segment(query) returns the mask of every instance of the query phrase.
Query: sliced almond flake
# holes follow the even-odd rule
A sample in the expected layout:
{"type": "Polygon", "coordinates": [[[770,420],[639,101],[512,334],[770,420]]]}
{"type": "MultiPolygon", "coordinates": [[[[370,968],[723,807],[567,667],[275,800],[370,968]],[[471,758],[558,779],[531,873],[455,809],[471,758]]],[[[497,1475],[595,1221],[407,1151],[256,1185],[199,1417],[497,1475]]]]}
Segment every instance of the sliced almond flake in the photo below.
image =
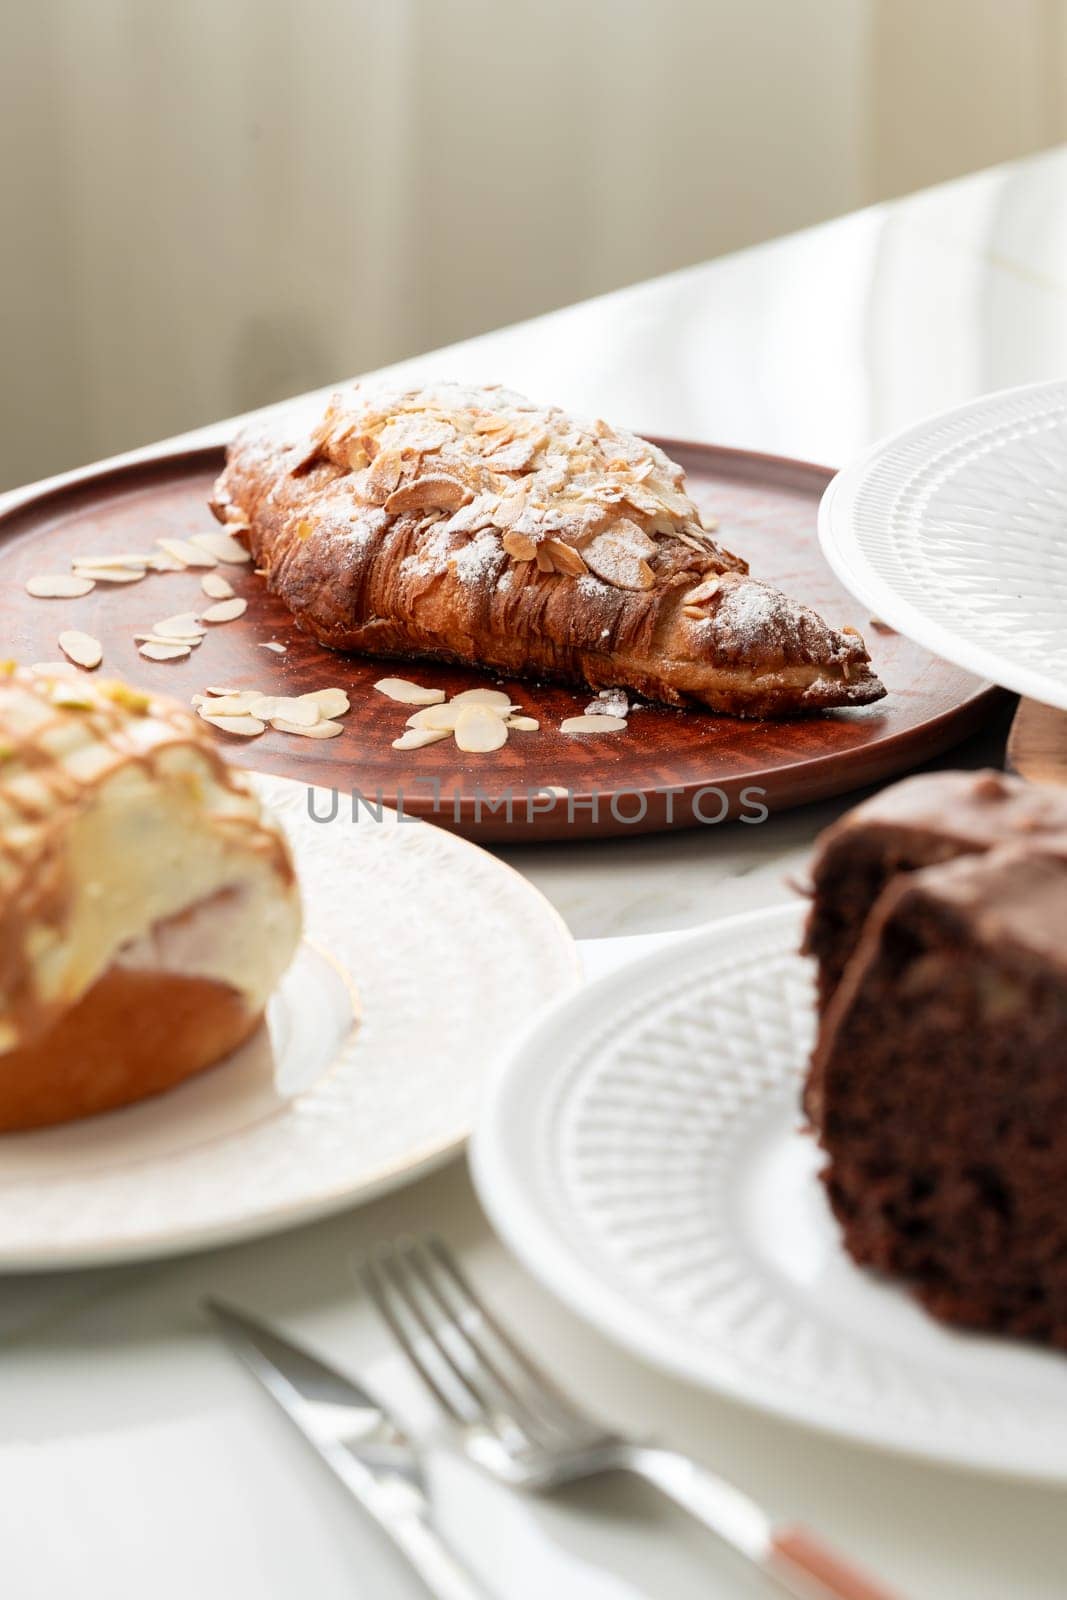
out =
{"type": "Polygon", "coordinates": [[[253,697],[249,699],[245,708],[249,714],[255,715],[265,722],[269,722],[274,715],[281,714],[278,709],[279,703],[278,697],[258,693],[253,697]]]}
{"type": "Polygon", "coordinates": [[[77,669],[67,661],[58,661],[54,662],[41,662],[32,664],[31,671],[46,677],[54,676],[71,677],[77,677],[77,669]]]}
{"type": "Polygon", "coordinates": [[[213,624],[219,624],[234,620],[242,616],[247,609],[247,600],[242,597],[233,597],[219,602],[209,607],[201,613],[203,621],[213,624]]]}
{"type": "Polygon", "coordinates": [[[453,732],[461,710],[452,703],[447,703],[425,707],[417,711],[407,719],[406,727],[420,730],[427,730],[453,732]]]}
{"type": "Polygon", "coordinates": [[[571,735],[584,734],[597,734],[621,731],[627,729],[627,721],[622,717],[601,714],[595,715],[586,714],[565,719],[560,725],[560,732],[571,735]]]}
{"type": "Polygon", "coordinates": [[[334,686],[310,692],[300,697],[303,700],[313,701],[318,707],[320,716],[325,719],[332,719],[346,714],[350,708],[349,697],[343,689],[334,686]]]}
{"type": "Polygon", "coordinates": [[[100,641],[88,634],[77,630],[67,630],[59,635],[58,642],[61,650],[74,664],[87,670],[93,670],[99,666],[103,658],[103,649],[100,641]]]}
{"type": "Polygon", "coordinates": [[[460,705],[477,704],[498,708],[501,714],[506,715],[517,709],[512,703],[510,696],[503,691],[481,688],[476,688],[460,692],[452,697],[452,704],[460,705]]]}
{"type": "Polygon", "coordinates": [[[258,695],[259,691],[234,688],[208,686],[204,692],[206,696],[219,697],[241,694],[258,695]]]}
{"type": "Polygon", "coordinates": [[[475,702],[463,705],[456,723],[454,737],[459,750],[469,753],[489,753],[499,748],[507,741],[508,731],[504,719],[491,705],[475,702]]]}
{"type": "Polygon", "coordinates": [[[613,527],[595,536],[583,549],[583,555],[589,568],[600,578],[617,588],[637,590],[649,588],[654,584],[654,574],[644,557],[654,549],[654,543],[638,526],[627,519],[620,519],[613,527]]]}
{"type": "Polygon", "coordinates": [[[471,491],[460,481],[445,473],[429,473],[397,488],[385,500],[385,510],[389,515],[436,510],[454,512],[472,499],[471,491]]]}
{"type": "Polygon", "coordinates": [[[297,697],[287,697],[259,696],[250,708],[251,714],[273,723],[277,718],[302,727],[311,727],[323,719],[317,704],[297,697]]]}
{"type": "Polygon", "coordinates": [[[321,720],[311,725],[304,725],[279,717],[271,718],[271,727],[284,733],[317,739],[327,739],[335,737],[344,731],[342,723],[330,720],[321,720]]]}
{"type": "MultiPolygon", "coordinates": [[[[511,529],[521,516],[526,504],[527,488],[526,481],[522,481],[501,499],[493,514],[494,525],[502,529],[511,529]]],[[[529,559],[530,557],[519,556],[518,559],[529,559]]],[[[505,548],[509,547],[505,540],[505,548]]]]}
{"type": "Polygon", "coordinates": [[[449,737],[449,730],[426,728],[417,728],[408,730],[392,742],[392,748],[399,750],[409,750],[418,749],[438,742],[449,737]]]}
{"type": "Polygon", "coordinates": [[[519,731],[539,731],[540,724],[537,719],[523,715],[510,716],[505,719],[507,727],[519,731]]]}
{"type": "Polygon", "coordinates": [[[125,552],[120,554],[75,556],[72,560],[72,566],[76,571],[85,568],[90,568],[103,570],[113,568],[128,569],[149,568],[154,558],[151,553],[133,552],[125,552]]]}
{"type": "Polygon", "coordinates": [[[216,600],[223,600],[232,597],[234,593],[232,586],[226,578],[216,571],[211,571],[204,574],[201,580],[201,590],[209,597],[216,600]]]}
{"type": "Polygon", "coordinates": [[[703,581],[683,595],[683,603],[687,605],[698,605],[702,602],[713,597],[723,585],[720,576],[713,576],[703,581]]]}
{"type": "Polygon", "coordinates": [[[445,693],[442,689],[423,687],[409,680],[398,678],[383,678],[374,684],[375,689],[393,700],[403,704],[427,706],[442,703],[445,699],[445,693]]]}
{"type": "Polygon", "coordinates": [[[187,645],[192,650],[197,650],[197,645],[203,645],[203,634],[133,634],[134,645],[187,645]]]}
{"type": "Polygon", "coordinates": [[[202,568],[210,568],[217,565],[216,558],[190,541],[168,538],[161,538],[156,542],[165,555],[183,567],[202,568]]]}
{"type": "Polygon", "coordinates": [[[229,564],[248,564],[252,559],[249,550],[241,543],[227,532],[206,532],[192,536],[191,543],[213,557],[217,561],[229,564]]]}
{"type": "Polygon", "coordinates": [[[149,571],[160,573],[177,572],[186,570],[186,563],[166,555],[158,551],[149,557],[146,564],[149,571]]]}
{"type": "Polygon", "coordinates": [[[254,737],[264,733],[266,725],[258,719],[248,715],[241,715],[228,717],[209,715],[203,715],[203,719],[221,731],[243,737],[254,737]]]}
{"type": "Polygon", "coordinates": [[[164,640],[162,641],[145,641],[139,647],[139,652],[144,658],[155,661],[177,660],[189,656],[191,652],[190,644],[164,640]]]}
{"type": "Polygon", "coordinates": [[[74,563],[74,569],[77,576],[102,583],[125,584],[141,581],[147,575],[144,567],[97,567],[82,563],[74,563]]]}
{"type": "Polygon", "coordinates": [[[201,637],[206,631],[194,613],[188,612],[168,617],[153,625],[152,631],[157,637],[177,639],[187,642],[194,638],[201,637]]]}
{"type": "Polygon", "coordinates": [[[193,701],[197,703],[201,715],[218,716],[259,715],[258,708],[264,698],[254,691],[239,691],[231,694],[207,697],[194,696],[193,701]]]}
{"type": "Polygon", "coordinates": [[[94,582],[91,578],[79,575],[61,574],[55,575],[47,574],[28,579],[25,584],[25,590],[31,596],[37,598],[79,598],[91,592],[94,587],[94,582]]]}
{"type": "Polygon", "coordinates": [[[549,556],[554,571],[570,576],[578,577],[584,575],[588,569],[586,563],[580,553],[574,547],[562,540],[549,539],[538,549],[544,551],[549,556]]]}
{"type": "Polygon", "coordinates": [[[270,641],[259,643],[258,647],[271,651],[278,654],[284,654],[287,650],[287,646],[277,642],[270,641]]]}
{"type": "Polygon", "coordinates": [[[526,535],[513,530],[506,533],[501,541],[503,549],[515,560],[519,562],[525,562],[535,559],[537,552],[537,545],[526,535]]]}

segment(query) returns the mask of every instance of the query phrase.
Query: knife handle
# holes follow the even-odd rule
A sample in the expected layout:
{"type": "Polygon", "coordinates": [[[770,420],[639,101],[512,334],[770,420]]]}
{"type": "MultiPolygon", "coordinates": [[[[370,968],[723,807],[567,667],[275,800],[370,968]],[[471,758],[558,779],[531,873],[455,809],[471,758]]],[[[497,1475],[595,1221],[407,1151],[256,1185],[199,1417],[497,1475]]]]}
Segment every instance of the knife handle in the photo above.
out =
{"type": "Polygon", "coordinates": [[[384,1525],[399,1548],[417,1572],[435,1600],[493,1600],[488,1592],[460,1562],[437,1531],[418,1514],[384,1525]]]}

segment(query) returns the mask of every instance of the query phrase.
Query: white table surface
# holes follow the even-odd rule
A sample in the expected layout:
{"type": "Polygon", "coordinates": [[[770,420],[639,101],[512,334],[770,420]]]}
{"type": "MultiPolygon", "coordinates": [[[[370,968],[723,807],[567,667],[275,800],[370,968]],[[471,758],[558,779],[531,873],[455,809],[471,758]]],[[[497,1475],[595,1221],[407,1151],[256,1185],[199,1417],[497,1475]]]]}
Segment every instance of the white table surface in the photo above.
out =
{"type": "MultiPolygon", "coordinates": [[[[1050,1600],[1067,1595],[1063,1492],[937,1469],[847,1446],[698,1393],[649,1371],[577,1322],[515,1264],[490,1233],[460,1161],[430,1178],[361,1210],[272,1239],[150,1266],[3,1281],[0,1314],[0,1592],[14,1600],[50,1600],[76,1592],[88,1600],[270,1600],[413,1599],[423,1593],[206,1330],[195,1308],[212,1289],[269,1314],[368,1378],[421,1421],[420,1404],[347,1276],[345,1261],[356,1246],[432,1223],[448,1236],[495,1305],[606,1420],[657,1435],[724,1471],[778,1512],[812,1521],[916,1600],[1050,1600]]],[[[399,372],[493,380],[651,432],[713,440],[837,464],[880,434],[982,391],[1067,371],[1067,152],[1061,151],[949,185],[403,364],[399,372]]],[[[770,1595],[705,1536],[646,1494],[615,1484],[542,1503],[515,1500],[442,1459],[437,1470],[447,1523],[503,1597],[653,1600],[770,1595]]],[[[784,898],[817,830],[842,808],[831,802],[768,821],[641,839],[500,851],[557,904],[596,968],[641,949],[641,939],[784,898]]],[[[959,764],[996,758],[1002,733],[994,729],[956,754],[959,764]]],[[[233,424],[218,424],[181,442],[225,439],[233,424]]]]}

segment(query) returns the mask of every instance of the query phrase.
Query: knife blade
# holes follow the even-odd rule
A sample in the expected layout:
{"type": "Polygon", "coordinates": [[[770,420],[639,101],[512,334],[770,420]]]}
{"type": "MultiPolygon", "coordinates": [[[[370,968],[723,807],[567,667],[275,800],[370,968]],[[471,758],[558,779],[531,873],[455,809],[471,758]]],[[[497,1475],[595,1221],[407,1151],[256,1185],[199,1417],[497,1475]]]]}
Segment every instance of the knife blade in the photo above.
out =
{"type": "Polygon", "coordinates": [[[201,1304],[218,1325],[230,1347],[321,1458],[405,1556],[437,1600],[490,1600],[486,1590],[467,1572],[434,1527],[421,1454],[386,1409],[372,1394],[268,1325],[218,1298],[207,1298],[201,1304]]]}

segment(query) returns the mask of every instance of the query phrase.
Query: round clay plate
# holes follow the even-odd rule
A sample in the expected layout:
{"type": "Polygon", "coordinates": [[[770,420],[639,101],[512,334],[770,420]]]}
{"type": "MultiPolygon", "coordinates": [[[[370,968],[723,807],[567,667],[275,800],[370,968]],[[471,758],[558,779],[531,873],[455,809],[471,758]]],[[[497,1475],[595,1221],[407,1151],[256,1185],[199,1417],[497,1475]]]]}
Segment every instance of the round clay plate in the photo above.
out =
{"type": "MultiPolygon", "coordinates": [[[[525,880],[485,852],[437,828],[392,817],[313,821],[306,785],[264,776],[255,782],[290,838],[302,888],[306,938],[268,1009],[267,1026],[229,1060],[165,1095],[119,1111],[52,1129],[0,1136],[0,1271],[36,1271],[173,1254],[278,1230],[361,1202],[412,1179],[458,1151],[470,1131],[486,1067],[504,1038],[579,981],[576,948],[557,914],[525,880]]],[[[315,812],[327,816],[330,796],[317,794],[315,812]]]]}
{"type": "Polygon", "coordinates": [[[711,1390],[850,1439],[993,1472],[1067,1481],[1067,1360],[1062,1353],[950,1329],[929,1317],[905,1289],[857,1268],[846,1254],[817,1175],[821,1160],[815,1140],[802,1131],[799,1093],[814,1024],[810,967],[797,953],[803,913],[792,905],[722,922],[595,981],[546,1015],[491,1076],[470,1152],[477,1189],[494,1225],[522,1261],[580,1315],[645,1359],[711,1390]]]}
{"type": "Polygon", "coordinates": [[[71,628],[90,633],[104,644],[104,670],[184,700],[209,686],[257,688],[286,695],[339,684],[353,701],[341,737],[317,741],[273,731],[248,741],[221,734],[234,760],[246,766],[358,794],[374,806],[384,803],[483,840],[555,839],[631,833],[724,820],[764,805],[772,811],[874,783],[936,755],[974,730],[989,712],[989,687],[898,634],[881,630],[833,576],[819,552],[815,531],[818,502],[831,476],[825,469],[771,457],[660,440],[688,474],[690,489],[702,509],[719,516],[722,543],[749,559],[754,571],[820,611],[832,624],[860,627],[889,696],[877,705],[791,721],[746,721],[645,705],[633,711],[625,732],[582,737],[559,734],[560,721],[585,709],[590,691],[509,680],[511,697],[542,725],[537,733],[513,733],[504,749],[485,755],[463,755],[451,739],[408,753],[391,748],[411,711],[373,690],[377,678],[399,675],[452,692],[495,681],[473,670],[337,656],[297,631],[285,609],[247,565],[219,569],[250,604],[240,620],[211,627],[202,645],[183,661],[149,662],[140,656],[133,638],[161,619],[208,606],[195,571],[150,575],[139,584],[104,585],[80,600],[31,600],[23,586],[32,575],[69,572],[71,557],[151,550],[156,539],[218,530],[206,502],[223,457],[218,449],[167,455],[97,474],[18,503],[0,518],[0,580],[4,651],[27,663],[58,659],[58,633],[71,628]],[[261,647],[271,642],[285,644],[284,655],[261,647]]]}

